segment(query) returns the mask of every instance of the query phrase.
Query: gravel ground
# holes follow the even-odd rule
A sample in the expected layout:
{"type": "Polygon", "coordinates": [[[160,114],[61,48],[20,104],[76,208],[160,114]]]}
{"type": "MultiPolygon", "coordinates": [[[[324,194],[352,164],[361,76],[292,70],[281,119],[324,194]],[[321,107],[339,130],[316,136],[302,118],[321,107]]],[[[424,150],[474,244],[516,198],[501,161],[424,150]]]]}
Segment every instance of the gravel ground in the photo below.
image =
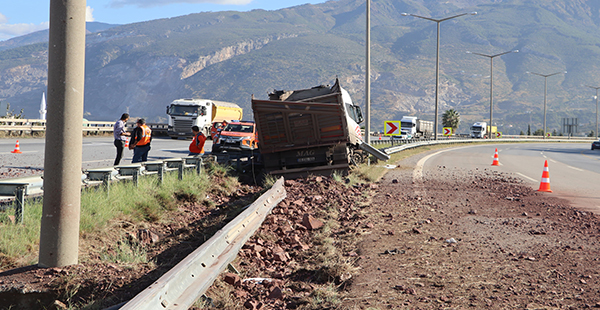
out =
{"type": "MultiPolygon", "coordinates": [[[[490,169],[462,170],[446,167],[437,167],[424,175],[422,180],[412,180],[413,166],[425,153],[402,161],[377,184],[365,184],[348,187],[329,178],[319,177],[286,182],[287,198],[274,209],[256,235],[250,239],[234,263],[240,274],[224,273],[207,293],[216,308],[225,309],[571,309],[600,308],[600,275],[598,269],[600,227],[597,215],[571,208],[567,201],[534,190],[512,175],[497,172],[490,169]],[[332,295],[325,295],[328,289],[337,291],[332,295]]],[[[57,283],[76,274],[85,279],[85,286],[76,297],[82,300],[112,296],[112,301],[125,300],[146,286],[166,264],[149,274],[147,269],[92,262],[61,269],[36,269],[0,273],[0,285],[6,293],[16,287],[23,291],[58,287],[57,283]]],[[[148,245],[161,263],[175,253],[180,257],[191,247],[176,247],[179,231],[187,231],[186,243],[196,244],[192,226],[165,227],[152,227],[169,247],[168,255],[157,245],[148,245]]],[[[185,204],[179,223],[198,223],[211,213],[194,204],[185,204]]],[[[225,205],[233,199],[220,197],[225,205]]],[[[65,304],[64,294],[55,298],[65,304]]]]}
{"type": "Polygon", "coordinates": [[[401,162],[399,167],[386,175],[374,200],[370,218],[374,224],[372,233],[366,236],[359,245],[361,271],[354,279],[344,305],[352,309],[577,309],[600,307],[600,277],[598,269],[600,227],[596,215],[571,208],[568,202],[534,190],[515,177],[488,169],[467,171],[448,167],[437,167],[431,172],[425,174],[422,181],[412,181],[412,172],[417,156],[401,162]]]}

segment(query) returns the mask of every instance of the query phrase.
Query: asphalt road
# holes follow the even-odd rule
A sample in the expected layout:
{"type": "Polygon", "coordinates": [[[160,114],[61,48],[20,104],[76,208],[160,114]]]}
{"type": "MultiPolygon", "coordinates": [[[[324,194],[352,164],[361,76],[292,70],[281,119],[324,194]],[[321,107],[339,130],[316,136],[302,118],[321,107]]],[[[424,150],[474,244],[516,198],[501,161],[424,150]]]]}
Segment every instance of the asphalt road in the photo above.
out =
{"type": "MultiPolygon", "coordinates": [[[[0,140],[0,155],[3,166],[7,168],[30,169],[43,169],[44,161],[45,139],[35,139],[31,138],[19,139],[19,147],[22,153],[18,154],[11,153],[15,148],[17,139],[4,138],[0,140]]],[[[116,149],[113,144],[114,140],[112,137],[87,137],[83,139],[82,152],[82,169],[106,167],[112,166],[116,153],[116,149]]],[[[148,160],[158,160],[162,159],[183,157],[188,155],[188,147],[192,139],[186,140],[181,139],[176,140],[165,137],[154,137],[151,144],[148,160]]],[[[131,162],[133,151],[125,150],[120,164],[127,164],[131,162]]],[[[212,140],[207,140],[205,146],[205,151],[210,151],[212,147],[212,140]]]]}
{"type": "Polygon", "coordinates": [[[591,151],[590,147],[591,143],[519,143],[517,144],[507,144],[467,146],[444,150],[437,153],[425,162],[423,168],[423,173],[427,173],[428,169],[439,166],[456,167],[466,169],[491,169],[499,171],[512,173],[517,177],[522,179],[535,190],[539,189],[545,160],[548,161],[551,188],[553,192],[548,194],[567,199],[576,207],[600,213],[600,187],[598,183],[600,179],[600,150],[591,151]],[[498,149],[500,166],[491,166],[496,147],[498,149]]]}
{"type": "MultiPolygon", "coordinates": [[[[600,188],[598,184],[600,177],[600,150],[590,150],[590,143],[517,143],[508,144],[465,146],[444,150],[429,158],[424,164],[423,172],[426,173],[428,167],[443,166],[471,169],[490,169],[513,173],[533,188],[538,190],[545,160],[548,160],[550,175],[552,194],[569,200],[576,206],[587,209],[592,209],[600,214],[600,188]],[[500,166],[491,166],[495,148],[498,149],[500,166]]],[[[43,171],[45,139],[19,139],[21,154],[10,153],[15,149],[16,139],[0,139],[0,166],[5,169],[25,169],[37,174],[43,171]]],[[[91,137],[83,139],[82,169],[106,167],[112,166],[116,152],[112,137],[91,137]]],[[[149,154],[149,160],[155,160],[187,156],[190,140],[174,140],[167,137],[154,137],[152,143],[152,148],[149,154]]],[[[126,150],[121,164],[131,163],[132,151],[126,150]]],[[[213,141],[207,140],[205,148],[209,152],[213,141]]]]}

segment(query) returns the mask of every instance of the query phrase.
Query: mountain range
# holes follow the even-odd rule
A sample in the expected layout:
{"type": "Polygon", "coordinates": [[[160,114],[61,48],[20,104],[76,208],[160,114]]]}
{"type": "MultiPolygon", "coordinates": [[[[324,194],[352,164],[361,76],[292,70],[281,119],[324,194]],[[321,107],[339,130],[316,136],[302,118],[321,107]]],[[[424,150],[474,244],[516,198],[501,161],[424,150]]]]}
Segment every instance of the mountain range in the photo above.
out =
{"type": "MultiPolygon", "coordinates": [[[[451,108],[462,114],[459,132],[467,132],[473,122],[490,120],[490,58],[474,54],[494,55],[508,51],[520,51],[493,58],[493,121],[507,135],[542,128],[544,112],[544,82],[547,81],[547,131],[563,132],[563,118],[577,118],[580,135],[595,130],[596,112],[595,87],[600,86],[600,79],[595,75],[600,59],[600,2],[592,0],[459,0],[442,2],[431,0],[371,0],[371,130],[382,130],[384,120],[398,120],[404,115],[413,115],[433,121],[434,108],[437,23],[403,13],[439,19],[473,11],[478,14],[461,16],[440,23],[440,44],[439,115],[451,108]],[[559,73],[547,78],[528,72],[545,75],[559,73]]],[[[114,121],[126,110],[134,117],[145,117],[150,122],[166,122],[165,108],[173,99],[199,97],[237,103],[244,108],[245,118],[251,119],[250,97],[267,98],[267,94],[275,89],[299,89],[333,83],[337,76],[356,102],[365,105],[366,4],[363,0],[335,0],[315,5],[307,4],[274,11],[254,10],[247,12],[228,11],[196,13],[178,17],[123,25],[101,24],[86,36],[85,119],[114,121]]],[[[23,109],[26,118],[37,118],[41,97],[47,86],[47,32],[33,34],[0,43],[0,109],[7,103],[15,110],[23,109]]]]}

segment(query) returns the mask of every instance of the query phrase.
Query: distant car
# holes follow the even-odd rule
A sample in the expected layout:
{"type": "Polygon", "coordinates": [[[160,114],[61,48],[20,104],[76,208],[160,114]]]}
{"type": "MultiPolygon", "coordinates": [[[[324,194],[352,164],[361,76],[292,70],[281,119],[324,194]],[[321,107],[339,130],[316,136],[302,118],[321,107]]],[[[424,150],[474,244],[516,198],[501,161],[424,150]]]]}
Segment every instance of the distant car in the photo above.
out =
{"type": "Polygon", "coordinates": [[[591,150],[598,149],[600,149],[600,140],[596,141],[594,141],[591,146],[591,150]]]}

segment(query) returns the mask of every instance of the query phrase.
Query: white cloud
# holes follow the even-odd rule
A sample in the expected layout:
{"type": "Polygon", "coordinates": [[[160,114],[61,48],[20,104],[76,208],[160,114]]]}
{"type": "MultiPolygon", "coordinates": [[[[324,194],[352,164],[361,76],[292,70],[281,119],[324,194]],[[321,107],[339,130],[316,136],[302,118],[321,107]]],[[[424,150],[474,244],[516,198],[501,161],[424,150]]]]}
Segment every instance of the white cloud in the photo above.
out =
{"type": "Polygon", "coordinates": [[[111,7],[115,7],[117,8],[129,5],[140,7],[150,7],[163,6],[171,4],[180,3],[206,3],[224,5],[244,5],[248,4],[254,0],[111,0],[110,5],[111,7]]]}
{"type": "Polygon", "coordinates": [[[86,6],[86,22],[91,22],[95,21],[94,16],[93,18],[93,13],[94,9],[89,6],[86,6]]]}
{"type": "Polygon", "coordinates": [[[0,12],[0,40],[5,40],[17,36],[25,35],[26,34],[41,30],[49,29],[49,22],[46,22],[38,24],[8,24],[8,18],[0,12]]]}

